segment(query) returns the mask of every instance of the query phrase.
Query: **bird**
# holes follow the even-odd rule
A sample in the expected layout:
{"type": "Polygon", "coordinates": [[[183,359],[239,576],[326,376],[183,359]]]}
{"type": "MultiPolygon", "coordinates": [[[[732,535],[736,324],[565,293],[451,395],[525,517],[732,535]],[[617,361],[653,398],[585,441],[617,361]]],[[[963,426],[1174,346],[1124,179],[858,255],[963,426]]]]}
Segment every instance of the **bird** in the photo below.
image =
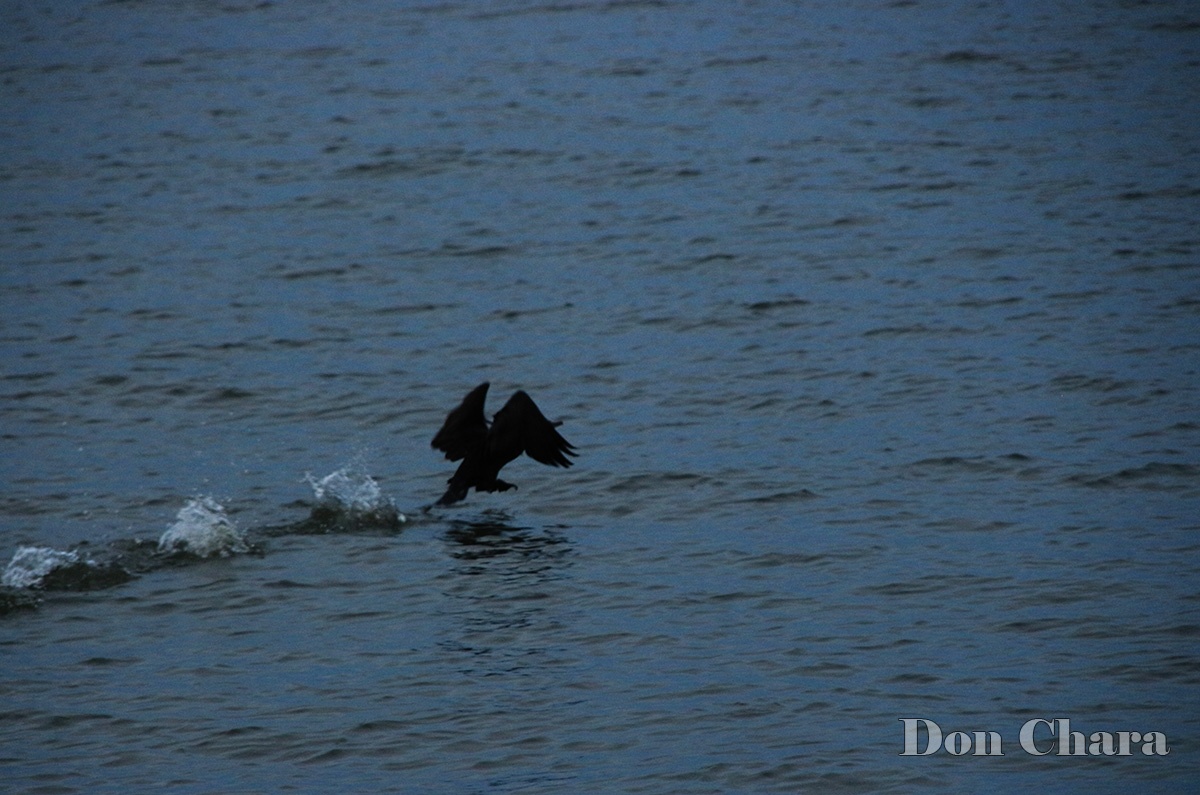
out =
{"type": "Polygon", "coordinates": [[[574,463],[566,456],[577,456],[577,451],[555,429],[563,423],[548,420],[525,391],[517,390],[489,424],[484,416],[484,406],[490,383],[484,382],[470,391],[456,408],[449,412],[443,425],[431,441],[431,447],[444,453],[447,460],[462,462],[448,482],[448,488],[435,505],[446,506],[464,499],[472,486],[478,491],[503,492],[518,487],[497,477],[500,470],[523,453],[543,464],[566,468],[574,463]]]}

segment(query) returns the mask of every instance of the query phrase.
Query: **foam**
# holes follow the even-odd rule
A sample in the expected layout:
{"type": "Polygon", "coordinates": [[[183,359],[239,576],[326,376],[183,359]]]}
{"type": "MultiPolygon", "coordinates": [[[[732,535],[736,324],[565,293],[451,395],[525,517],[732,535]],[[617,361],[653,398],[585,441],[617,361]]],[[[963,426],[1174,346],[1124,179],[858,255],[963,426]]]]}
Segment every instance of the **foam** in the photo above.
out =
{"type": "Polygon", "coordinates": [[[200,557],[220,556],[225,557],[235,554],[248,552],[250,548],[243,534],[226,514],[224,507],[208,496],[190,499],[178,513],[175,523],[163,533],[159,540],[158,547],[159,552],[183,552],[200,557]]]}
{"type": "Polygon", "coordinates": [[[318,508],[359,517],[393,515],[401,522],[405,521],[404,515],[397,512],[391,500],[385,497],[377,482],[370,476],[351,465],[337,470],[319,480],[310,474],[306,474],[306,479],[312,489],[318,508]]]}
{"type": "Polygon", "coordinates": [[[0,578],[0,585],[16,588],[35,588],[40,586],[47,575],[59,568],[80,563],[82,558],[75,552],[59,550],[47,547],[20,546],[0,578]]]}

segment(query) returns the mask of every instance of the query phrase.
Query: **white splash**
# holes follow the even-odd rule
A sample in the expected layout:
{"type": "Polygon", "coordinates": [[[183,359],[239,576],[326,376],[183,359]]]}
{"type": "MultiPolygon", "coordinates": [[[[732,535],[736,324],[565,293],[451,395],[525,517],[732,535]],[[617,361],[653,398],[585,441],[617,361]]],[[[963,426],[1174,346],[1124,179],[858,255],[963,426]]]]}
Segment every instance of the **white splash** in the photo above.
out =
{"type": "Polygon", "coordinates": [[[0,585],[15,588],[34,588],[40,586],[44,578],[55,569],[77,563],[81,560],[78,554],[72,551],[64,551],[46,547],[23,546],[18,548],[12,559],[0,577],[0,585]]]}
{"type": "Polygon", "coordinates": [[[163,533],[158,544],[159,552],[186,552],[200,557],[225,556],[249,551],[244,535],[227,515],[223,507],[210,497],[192,498],[178,513],[175,523],[163,533]]]}
{"type": "Polygon", "coordinates": [[[309,472],[305,477],[313,491],[315,500],[320,507],[355,516],[394,514],[401,521],[405,521],[405,516],[397,513],[391,501],[384,496],[377,482],[370,476],[362,472],[354,465],[348,465],[318,480],[309,472]]]}

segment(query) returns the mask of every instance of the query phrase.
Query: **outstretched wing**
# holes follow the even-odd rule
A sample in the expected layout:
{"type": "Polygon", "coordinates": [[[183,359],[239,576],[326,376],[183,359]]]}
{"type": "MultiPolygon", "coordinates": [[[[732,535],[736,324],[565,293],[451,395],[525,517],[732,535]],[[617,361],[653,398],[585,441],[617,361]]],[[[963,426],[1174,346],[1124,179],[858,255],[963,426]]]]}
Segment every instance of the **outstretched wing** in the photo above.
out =
{"type": "Polygon", "coordinates": [[[445,457],[451,461],[457,461],[465,457],[470,451],[479,449],[485,445],[488,437],[488,425],[484,415],[484,404],[489,386],[489,382],[484,382],[468,393],[459,406],[449,413],[442,427],[430,443],[432,447],[445,453],[445,457]]]}
{"type": "Polygon", "coordinates": [[[488,437],[488,451],[490,459],[501,466],[524,453],[540,463],[561,467],[569,467],[574,463],[566,457],[576,455],[575,448],[558,433],[556,427],[562,423],[552,423],[544,416],[529,396],[523,391],[517,391],[494,417],[491,430],[488,437]]]}

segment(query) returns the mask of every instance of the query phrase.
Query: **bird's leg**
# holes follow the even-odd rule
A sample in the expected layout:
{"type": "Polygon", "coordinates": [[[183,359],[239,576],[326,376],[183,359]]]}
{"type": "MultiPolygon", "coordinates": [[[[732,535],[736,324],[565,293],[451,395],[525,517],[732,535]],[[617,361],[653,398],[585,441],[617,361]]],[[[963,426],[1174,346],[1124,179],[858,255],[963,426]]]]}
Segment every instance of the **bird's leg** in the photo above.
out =
{"type": "Polygon", "coordinates": [[[465,498],[470,487],[455,484],[452,479],[449,487],[440,499],[434,504],[438,506],[444,506],[453,504],[465,498]]]}
{"type": "Polygon", "coordinates": [[[503,481],[499,479],[495,479],[495,490],[502,492],[512,489],[518,489],[517,485],[503,481]]]}

